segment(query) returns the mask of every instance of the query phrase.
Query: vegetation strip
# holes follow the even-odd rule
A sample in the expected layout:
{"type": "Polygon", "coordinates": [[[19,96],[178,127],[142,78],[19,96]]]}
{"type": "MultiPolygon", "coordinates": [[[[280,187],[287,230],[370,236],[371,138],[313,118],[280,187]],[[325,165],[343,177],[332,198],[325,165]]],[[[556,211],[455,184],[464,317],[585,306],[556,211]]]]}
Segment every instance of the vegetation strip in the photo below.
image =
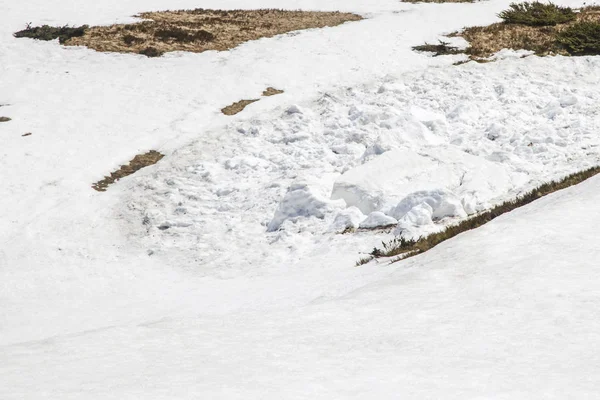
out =
{"type": "Polygon", "coordinates": [[[382,248],[374,248],[368,257],[361,258],[355,265],[359,266],[365,264],[375,258],[398,256],[392,263],[423,253],[443,242],[454,237],[463,232],[477,228],[504,214],[523,206],[554,192],[580,183],[600,173],[600,165],[567,176],[559,180],[546,183],[512,200],[507,201],[487,211],[466,219],[455,225],[448,226],[443,230],[415,240],[402,237],[395,238],[388,242],[382,242],[382,248]]]}
{"type": "Polygon", "coordinates": [[[363,19],[358,14],[334,12],[292,11],[269,9],[247,10],[217,10],[195,9],[174,11],[148,12],[136,15],[144,21],[132,24],[120,24],[108,26],[52,27],[46,25],[39,27],[28,26],[25,30],[14,33],[16,37],[26,37],[43,40],[52,40],[58,38],[61,44],[85,46],[100,51],[143,54],[149,57],[157,57],[167,52],[177,51],[202,52],[209,50],[225,51],[248,41],[264,38],[299,30],[336,26],[349,21],[357,21],[363,19]]]}
{"type": "Polygon", "coordinates": [[[460,32],[451,33],[448,37],[461,37],[470,43],[468,47],[462,51],[442,41],[436,45],[426,44],[412,48],[416,51],[434,52],[434,56],[450,54],[466,54],[474,61],[490,61],[486,59],[502,49],[526,50],[533,51],[536,55],[541,56],[558,54],[567,56],[600,55],[600,6],[588,6],[576,11],[568,7],[557,6],[551,3],[528,2],[510,4],[510,8],[497,15],[504,21],[487,26],[479,26],[466,28],[460,32]]]}
{"type": "Polygon", "coordinates": [[[91,187],[97,191],[103,192],[107,190],[108,186],[122,178],[132,174],[145,167],[155,164],[165,156],[157,151],[152,150],[144,154],[137,155],[126,165],[122,165],[119,170],[112,172],[110,176],[106,176],[101,180],[93,184],[91,187]]]}

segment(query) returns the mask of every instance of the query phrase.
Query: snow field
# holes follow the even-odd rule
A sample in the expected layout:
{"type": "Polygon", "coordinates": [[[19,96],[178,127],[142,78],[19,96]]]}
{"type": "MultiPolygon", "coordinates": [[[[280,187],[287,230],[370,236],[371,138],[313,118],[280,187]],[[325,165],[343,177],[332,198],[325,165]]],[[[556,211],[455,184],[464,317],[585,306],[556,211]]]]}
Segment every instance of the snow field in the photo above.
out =
{"type": "Polygon", "coordinates": [[[439,229],[438,221],[450,222],[485,209],[545,182],[599,163],[600,79],[594,72],[600,65],[598,58],[507,58],[484,66],[473,63],[451,68],[430,68],[423,72],[386,77],[383,81],[323,94],[312,103],[285,106],[274,111],[275,117],[253,117],[230,124],[224,131],[210,133],[162,164],[155,173],[136,179],[136,187],[127,200],[133,212],[128,214],[134,225],[145,218],[150,236],[144,230],[139,238],[156,253],[184,250],[198,254],[194,262],[228,264],[223,235],[239,235],[249,250],[242,256],[251,261],[259,248],[265,249],[260,259],[278,249],[300,246],[303,240],[320,241],[327,232],[340,232],[349,227],[378,227],[399,221],[395,233],[416,236],[439,229]],[[173,229],[157,230],[166,224],[173,229]]]}
{"type": "Polygon", "coordinates": [[[364,230],[397,222],[396,233],[419,235],[513,196],[540,183],[598,163],[599,79],[597,58],[521,58],[523,52],[503,51],[495,64],[451,66],[462,56],[431,58],[409,48],[465,26],[491,23],[510,0],[465,4],[404,4],[396,0],[366,1],[268,0],[25,1],[0,0],[0,105],[11,121],[0,126],[0,399],[345,398],[593,398],[597,391],[598,309],[596,228],[599,178],[540,200],[402,263],[352,267],[359,257],[394,233],[364,230]],[[253,42],[226,53],[171,54],[159,59],[62,48],[57,44],[13,39],[12,34],[28,23],[58,25],[129,23],[140,10],[199,7],[231,8],[283,7],[361,12],[367,20],[330,29],[306,31],[253,42]],[[152,149],[168,155],[158,164],[120,181],[105,193],[95,193],[89,185],[139,153],[152,149]],[[222,116],[218,109],[244,98],[254,98],[270,85],[286,93],[257,102],[233,118],[222,116]]]}

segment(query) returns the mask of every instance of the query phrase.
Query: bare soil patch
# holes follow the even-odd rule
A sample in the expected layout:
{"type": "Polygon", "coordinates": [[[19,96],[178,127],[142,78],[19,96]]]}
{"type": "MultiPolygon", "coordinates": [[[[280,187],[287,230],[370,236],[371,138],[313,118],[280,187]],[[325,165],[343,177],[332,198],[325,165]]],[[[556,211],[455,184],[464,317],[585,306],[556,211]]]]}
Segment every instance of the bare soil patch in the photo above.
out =
{"type": "Polygon", "coordinates": [[[0,118],[0,122],[7,122],[11,120],[11,118],[7,117],[3,117],[5,116],[1,117],[0,118]]]}
{"type": "Polygon", "coordinates": [[[262,96],[272,96],[284,93],[284,91],[283,90],[279,90],[272,87],[268,87],[267,89],[263,91],[262,96]]]}
{"type": "Polygon", "coordinates": [[[538,56],[553,55],[572,55],[561,39],[561,34],[570,28],[586,22],[600,23],[600,7],[585,7],[577,13],[574,21],[550,26],[533,26],[521,24],[503,22],[481,27],[470,27],[449,36],[463,37],[471,45],[463,52],[476,60],[488,57],[503,49],[526,50],[532,51],[538,56]]]}
{"type": "Polygon", "coordinates": [[[221,112],[226,115],[229,116],[235,115],[239,113],[244,110],[246,106],[255,102],[259,101],[259,99],[253,99],[249,100],[242,100],[232,104],[222,109],[221,112]]]}
{"type": "Polygon", "coordinates": [[[110,176],[106,176],[101,180],[93,184],[92,188],[98,191],[103,192],[107,190],[108,186],[122,178],[132,174],[145,167],[155,164],[165,156],[157,151],[152,150],[144,154],[137,155],[126,165],[122,165],[119,170],[111,173],[110,176]]]}
{"type": "Polygon", "coordinates": [[[190,10],[155,12],[146,12],[136,16],[145,20],[139,23],[89,27],[82,36],[70,38],[63,43],[67,45],[81,45],[100,51],[144,54],[151,57],[158,56],[166,52],[176,51],[203,52],[209,50],[223,51],[233,48],[245,42],[298,30],[336,26],[348,21],[357,21],[363,18],[358,15],[349,13],[327,12],[289,11],[271,9],[247,10],[216,10],[196,9],[190,10]]]}

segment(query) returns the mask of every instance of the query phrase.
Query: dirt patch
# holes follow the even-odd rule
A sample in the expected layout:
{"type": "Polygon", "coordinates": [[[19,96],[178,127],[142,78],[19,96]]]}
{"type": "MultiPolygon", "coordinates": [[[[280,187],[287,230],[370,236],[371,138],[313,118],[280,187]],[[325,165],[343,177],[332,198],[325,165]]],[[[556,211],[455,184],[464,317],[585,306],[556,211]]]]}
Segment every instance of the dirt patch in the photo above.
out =
{"type": "Polygon", "coordinates": [[[145,167],[155,164],[162,159],[165,155],[153,150],[143,154],[137,155],[126,165],[122,165],[119,170],[111,173],[110,176],[106,176],[101,180],[93,184],[92,188],[98,191],[102,192],[106,191],[108,186],[122,178],[132,174],[145,167]]]}
{"type": "Polygon", "coordinates": [[[283,90],[279,90],[272,87],[268,87],[267,89],[263,91],[262,96],[272,96],[284,93],[284,91],[283,90]]]}
{"type": "Polygon", "coordinates": [[[25,137],[30,136],[33,134],[29,132],[22,135],[22,137],[25,137]]]}
{"type": "Polygon", "coordinates": [[[6,122],[11,121],[11,118],[7,117],[0,117],[0,122],[6,122]]]}
{"type": "Polygon", "coordinates": [[[365,264],[375,258],[397,256],[392,262],[396,262],[427,251],[441,243],[456,236],[460,233],[480,227],[498,217],[552,193],[580,183],[600,173],[600,167],[593,167],[586,170],[569,175],[560,180],[546,183],[515,199],[507,201],[489,210],[464,220],[456,225],[452,225],[440,232],[434,233],[416,240],[407,239],[402,237],[393,239],[389,242],[382,243],[383,248],[374,248],[369,257],[362,257],[356,264],[357,266],[365,264]]]}
{"type": "Polygon", "coordinates": [[[600,23],[600,7],[587,7],[580,10],[574,21],[552,26],[533,26],[503,22],[481,27],[470,27],[449,36],[462,37],[469,42],[469,46],[464,52],[475,60],[489,57],[502,49],[529,50],[540,56],[560,54],[566,56],[571,55],[568,50],[560,39],[562,32],[583,22],[589,22],[600,23]]]}
{"type": "Polygon", "coordinates": [[[226,107],[221,110],[222,113],[228,116],[231,116],[239,113],[244,110],[246,106],[255,102],[259,101],[259,99],[252,99],[250,100],[242,100],[238,102],[232,104],[226,107]]]}
{"type": "Polygon", "coordinates": [[[100,51],[144,54],[152,57],[173,51],[203,52],[209,50],[223,51],[233,48],[245,42],[298,30],[336,26],[349,21],[357,21],[363,19],[358,15],[349,13],[289,11],[271,9],[251,10],[215,10],[198,9],[189,10],[142,13],[136,16],[145,20],[139,23],[92,27],[87,28],[82,37],[73,37],[65,41],[64,45],[81,45],[100,51]]]}

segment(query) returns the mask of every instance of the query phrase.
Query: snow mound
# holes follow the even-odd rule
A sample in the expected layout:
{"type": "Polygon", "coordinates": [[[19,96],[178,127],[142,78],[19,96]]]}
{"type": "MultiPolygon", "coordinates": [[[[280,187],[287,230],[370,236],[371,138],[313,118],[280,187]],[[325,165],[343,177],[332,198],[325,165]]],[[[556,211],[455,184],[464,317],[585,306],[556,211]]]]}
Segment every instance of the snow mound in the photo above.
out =
{"type": "Polygon", "coordinates": [[[295,183],[291,185],[278,207],[272,220],[268,225],[268,231],[272,232],[280,229],[283,223],[287,221],[296,222],[298,219],[312,217],[323,219],[326,214],[333,212],[335,208],[341,206],[343,202],[332,202],[320,196],[311,189],[307,183],[295,183]]]}
{"type": "MultiPolygon", "coordinates": [[[[471,214],[487,206],[487,202],[500,192],[508,192],[513,188],[514,182],[524,178],[519,172],[511,172],[507,167],[495,162],[471,155],[451,147],[436,147],[425,149],[419,153],[409,150],[396,149],[388,151],[373,159],[346,172],[335,181],[332,199],[342,199],[349,205],[357,207],[365,214],[380,211],[395,218],[401,218],[408,210],[399,215],[390,211],[404,199],[411,201],[409,197],[413,193],[428,191],[439,194],[448,191],[454,192],[458,205],[464,200],[468,207],[467,213],[471,214]]],[[[464,209],[459,213],[454,215],[459,216],[463,214],[464,209]]],[[[436,213],[434,219],[438,218],[436,213]]]]}
{"type": "Polygon", "coordinates": [[[444,190],[437,190],[433,191],[423,191],[414,193],[408,196],[397,205],[390,213],[398,218],[398,224],[394,232],[395,235],[418,236],[419,228],[430,226],[435,222],[447,217],[463,218],[467,216],[468,212],[466,211],[462,201],[452,193],[444,190]]]}
{"type": "Polygon", "coordinates": [[[362,221],[366,219],[365,215],[356,207],[352,206],[340,211],[336,216],[333,222],[329,228],[329,232],[341,233],[349,229],[357,229],[362,221]]]}
{"type": "Polygon", "coordinates": [[[363,222],[361,222],[359,227],[363,229],[373,229],[382,227],[386,227],[395,225],[399,222],[396,219],[376,210],[370,214],[363,222]]]}

